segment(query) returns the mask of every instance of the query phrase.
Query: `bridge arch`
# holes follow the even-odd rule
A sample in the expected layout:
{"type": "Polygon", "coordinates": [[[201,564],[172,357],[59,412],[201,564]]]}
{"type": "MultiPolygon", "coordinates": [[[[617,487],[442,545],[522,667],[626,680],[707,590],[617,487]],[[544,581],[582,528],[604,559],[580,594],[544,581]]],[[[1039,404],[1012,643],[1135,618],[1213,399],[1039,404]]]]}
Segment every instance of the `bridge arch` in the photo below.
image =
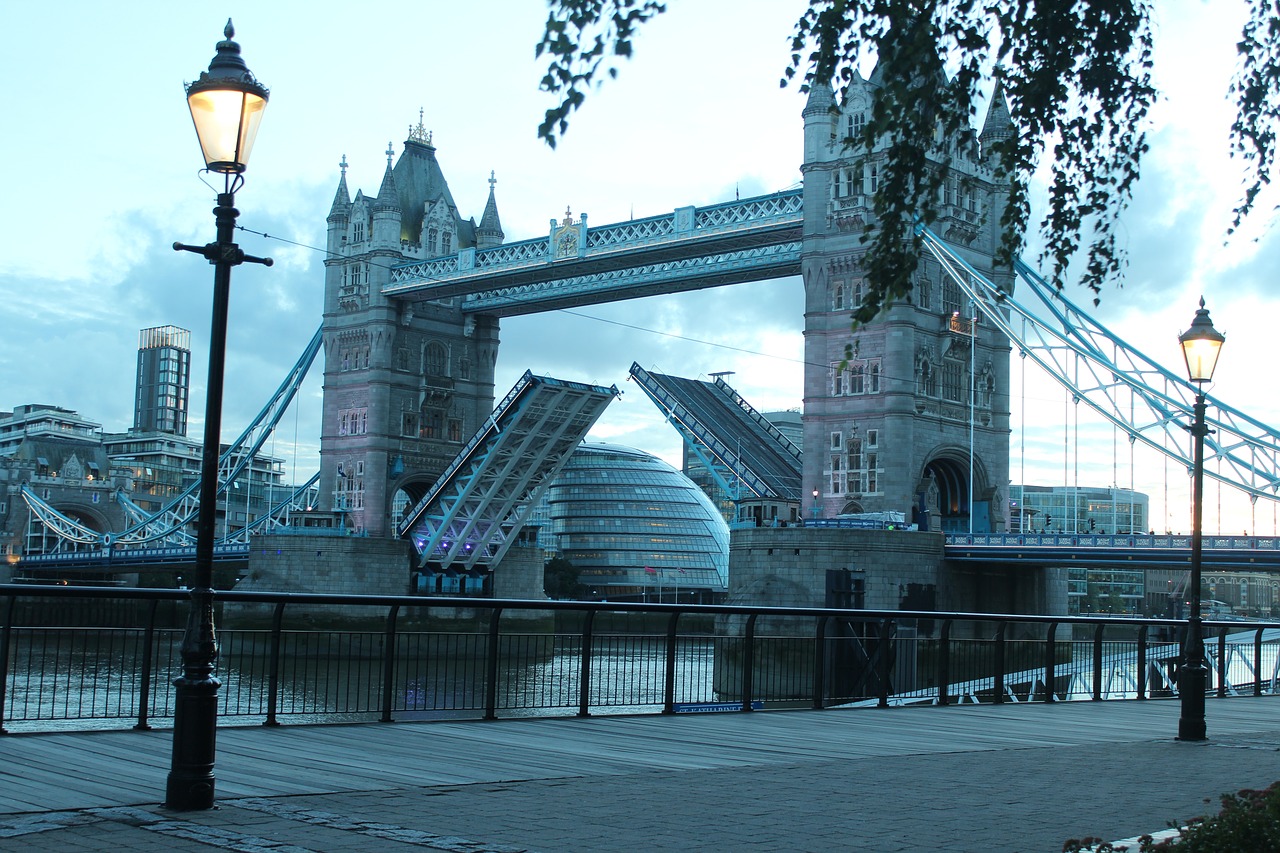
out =
{"type": "Polygon", "coordinates": [[[405,473],[394,481],[391,488],[390,523],[390,530],[395,531],[406,513],[410,510],[424,497],[438,478],[425,472],[405,473]]]}
{"type": "Polygon", "coordinates": [[[971,495],[975,504],[989,491],[987,474],[979,459],[974,459],[972,466],[972,488],[970,482],[970,456],[967,450],[949,448],[937,452],[930,457],[923,467],[920,490],[917,496],[917,505],[921,506],[937,519],[930,526],[949,532],[964,532],[969,530],[971,515],[973,519],[975,531],[989,532],[990,528],[989,516],[983,517],[984,501],[976,517],[970,503],[971,495]]]}

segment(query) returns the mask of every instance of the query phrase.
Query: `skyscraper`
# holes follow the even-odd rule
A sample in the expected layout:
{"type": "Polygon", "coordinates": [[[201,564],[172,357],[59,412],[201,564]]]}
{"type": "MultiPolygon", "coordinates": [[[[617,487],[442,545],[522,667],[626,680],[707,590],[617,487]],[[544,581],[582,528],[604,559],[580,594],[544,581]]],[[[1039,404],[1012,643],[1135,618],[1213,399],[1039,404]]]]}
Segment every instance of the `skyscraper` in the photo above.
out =
{"type": "Polygon", "coordinates": [[[190,374],[190,331],[174,326],[162,326],[140,330],[139,341],[135,410],[133,429],[140,432],[161,432],[184,436],[187,432],[188,401],[190,374]]]}

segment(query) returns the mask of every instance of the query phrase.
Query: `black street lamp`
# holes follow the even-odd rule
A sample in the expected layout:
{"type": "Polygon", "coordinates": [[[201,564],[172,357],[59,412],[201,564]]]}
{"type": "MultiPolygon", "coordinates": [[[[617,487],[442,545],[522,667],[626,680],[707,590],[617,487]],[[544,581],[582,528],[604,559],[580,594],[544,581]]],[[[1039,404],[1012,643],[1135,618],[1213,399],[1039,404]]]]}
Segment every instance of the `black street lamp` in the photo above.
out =
{"type": "Polygon", "coordinates": [[[1186,644],[1183,663],[1178,680],[1181,707],[1178,740],[1201,741],[1206,739],[1205,702],[1207,671],[1205,657],[1201,611],[1201,573],[1204,440],[1209,431],[1206,425],[1206,400],[1203,388],[1205,383],[1211,380],[1225,336],[1214,328],[1202,298],[1190,329],[1179,336],[1190,381],[1196,384],[1197,390],[1194,407],[1194,420],[1190,430],[1193,437],[1193,491],[1192,496],[1191,597],[1186,644]]]}
{"type": "Polygon", "coordinates": [[[174,739],[171,769],[167,781],[165,806],[176,810],[212,809],[215,789],[214,768],[219,680],[213,675],[219,651],[213,617],[212,573],[214,549],[226,337],[231,268],[247,261],[271,266],[271,259],[247,256],[233,240],[235,223],[234,193],[243,182],[243,174],[269,94],[246,67],[229,20],[207,71],[186,87],[188,103],[208,171],[224,175],[224,189],[217,196],[215,241],[202,247],[174,243],[174,249],[203,255],[215,268],[208,380],[197,526],[195,573],[190,592],[191,604],[182,645],[183,674],[175,680],[174,739]]]}

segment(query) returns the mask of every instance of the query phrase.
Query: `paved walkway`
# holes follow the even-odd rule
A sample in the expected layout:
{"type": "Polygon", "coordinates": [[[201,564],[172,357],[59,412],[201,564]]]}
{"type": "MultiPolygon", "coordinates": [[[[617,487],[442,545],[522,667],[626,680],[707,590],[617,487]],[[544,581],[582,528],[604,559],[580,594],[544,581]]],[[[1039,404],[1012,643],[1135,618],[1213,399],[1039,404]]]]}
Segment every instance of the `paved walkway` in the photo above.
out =
{"type": "Polygon", "coordinates": [[[182,814],[161,807],[172,736],[169,731],[7,736],[0,739],[0,851],[238,851],[270,853],[434,850],[486,853],[601,851],[1059,851],[1067,838],[1091,835],[1111,840],[1127,838],[1214,810],[1219,793],[1280,781],[1280,698],[1209,701],[1209,742],[1176,743],[1178,704],[1164,701],[638,717],[225,729],[218,732],[218,809],[182,814]]]}

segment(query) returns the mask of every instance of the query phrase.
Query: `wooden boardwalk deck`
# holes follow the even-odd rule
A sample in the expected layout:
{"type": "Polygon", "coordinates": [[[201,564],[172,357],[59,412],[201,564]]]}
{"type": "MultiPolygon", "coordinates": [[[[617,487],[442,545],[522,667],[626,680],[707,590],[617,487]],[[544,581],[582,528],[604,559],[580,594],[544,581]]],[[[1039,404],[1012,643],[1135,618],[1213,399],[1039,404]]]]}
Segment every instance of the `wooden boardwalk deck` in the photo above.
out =
{"type": "MultiPolygon", "coordinates": [[[[659,771],[710,770],[853,760],[873,757],[933,755],[1047,747],[1168,741],[1176,734],[1179,705],[1172,701],[1148,701],[773,712],[452,722],[227,728],[219,729],[216,774],[218,799],[392,790],[401,788],[613,776],[659,771]]],[[[8,735],[0,739],[0,815],[162,803],[172,741],[171,730],[8,735]]],[[[1280,697],[1213,699],[1208,704],[1209,741],[1280,732],[1280,697]]]]}

